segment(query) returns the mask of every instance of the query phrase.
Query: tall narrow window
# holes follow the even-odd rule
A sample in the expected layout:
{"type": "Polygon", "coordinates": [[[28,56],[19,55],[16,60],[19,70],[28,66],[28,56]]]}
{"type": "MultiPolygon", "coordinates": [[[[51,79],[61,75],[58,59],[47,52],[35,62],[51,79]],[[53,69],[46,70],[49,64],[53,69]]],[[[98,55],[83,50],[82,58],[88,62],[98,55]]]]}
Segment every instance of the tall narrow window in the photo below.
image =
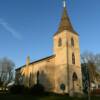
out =
{"type": "Polygon", "coordinates": [[[33,86],[32,85],[32,73],[30,73],[29,82],[29,87],[33,86]]]}
{"type": "Polygon", "coordinates": [[[73,52],[72,55],[72,64],[75,64],[75,56],[73,52]]]}
{"type": "Polygon", "coordinates": [[[38,70],[37,75],[37,84],[39,84],[39,74],[40,74],[38,70]]]}
{"type": "Polygon", "coordinates": [[[74,40],[75,39],[71,38],[71,45],[74,46],[74,40]]]}
{"type": "Polygon", "coordinates": [[[62,41],[60,37],[58,41],[58,46],[60,47],[62,45],[62,41]]]}

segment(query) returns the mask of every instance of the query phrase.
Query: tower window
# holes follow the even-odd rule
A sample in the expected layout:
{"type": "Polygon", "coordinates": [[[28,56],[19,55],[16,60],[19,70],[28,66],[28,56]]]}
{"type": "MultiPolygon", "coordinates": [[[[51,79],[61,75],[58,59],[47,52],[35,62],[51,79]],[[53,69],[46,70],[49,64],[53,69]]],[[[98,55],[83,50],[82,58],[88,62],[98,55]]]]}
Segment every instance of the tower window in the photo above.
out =
{"type": "Polygon", "coordinates": [[[62,41],[60,37],[58,41],[58,46],[61,46],[62,45],[62,41]]]}
{"type": "Polygon", "coordinates": [[[71,38],[71,45],[74,46],[74,40],[75,39],[71,38]]]}
{"type": "Polygon", "coordinates": [[[72,64],[75,64],[75,56],[73,52],[72,55],[72,64]]]}

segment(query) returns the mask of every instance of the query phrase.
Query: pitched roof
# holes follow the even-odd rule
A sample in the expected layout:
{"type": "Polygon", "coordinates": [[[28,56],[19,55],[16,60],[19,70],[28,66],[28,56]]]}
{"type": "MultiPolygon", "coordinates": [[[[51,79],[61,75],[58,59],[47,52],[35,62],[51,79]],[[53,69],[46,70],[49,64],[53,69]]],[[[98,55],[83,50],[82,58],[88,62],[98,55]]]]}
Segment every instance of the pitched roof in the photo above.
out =
{"type": "MultiPolygon", "coordinates": [[[[52,55],[47,57],[34,61],[29,64],[29,65],[42,61],[47,59],[47,60],[52,58],[56,56],[54,55],[52,55]]],[[[27,65],[24,65],[16,69],[16,71],[21,69],[22,68],[26,66],[27,65]]]]}
{"type": "Polygon", "coordinates": [[[58,34],[63,31],[66,30],[73,32],[73,33],[78,35],[74,30],[70,21],[70,20],[68,16],[66,6],[65,8],[64,6],[62,15],[61,19],[58,30],[55,34],[55,35],[58,34]]]}

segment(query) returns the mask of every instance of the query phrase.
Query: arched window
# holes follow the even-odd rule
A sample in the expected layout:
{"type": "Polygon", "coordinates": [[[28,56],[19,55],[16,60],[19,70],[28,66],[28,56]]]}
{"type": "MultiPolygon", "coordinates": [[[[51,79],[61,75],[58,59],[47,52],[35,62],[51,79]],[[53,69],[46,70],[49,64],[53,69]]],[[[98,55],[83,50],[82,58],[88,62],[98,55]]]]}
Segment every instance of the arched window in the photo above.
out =
{"type": "Polygon", "coordinates": [[[29,81],[29,85],[31,88],[32,84],[32,73],[30,73],[29,81]]]}
{"type": "Polygon", "coordinates": [[[77,81],[78,79],[77,74],[74,72],[72,77],[73,81],[77,81]]]}
{"type": "Polygon", "coordinates": [[[58,41],[58,46],[61,46],[62,45],[62,41],[60,37],[58,41]]]}
{"type": "Polygon", "coordinates": [[[74,40],[75,39],[71,38],[71,45],[74,46],[74,40]]]}
{"type": "Polygon", "coordinates": [[[73,52],[72,55],[72,64],[75,64],[75,56],[73,52]]]}
{"type": "Polygon", "coordinates": [[[37,75],[37,84],[39,84],[39,74],[40,74],[38,70],[37,75]]]}

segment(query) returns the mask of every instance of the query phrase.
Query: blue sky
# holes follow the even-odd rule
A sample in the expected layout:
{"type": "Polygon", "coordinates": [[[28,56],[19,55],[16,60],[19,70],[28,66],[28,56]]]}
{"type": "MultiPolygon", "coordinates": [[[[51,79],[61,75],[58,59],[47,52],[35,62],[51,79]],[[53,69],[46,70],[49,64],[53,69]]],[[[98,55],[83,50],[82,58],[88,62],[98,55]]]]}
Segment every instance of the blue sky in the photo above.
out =
{"type": "MultiPolygon", "coordinates": [[[[5,57],[7,57],[14,61],[16,65],[18,67],[26,63],[26,57],[29,55],[32,61],[51,55],[52,55],[53,47],[53,35],[57,30],[60,20],[62,12],[62,1],[60,0],[0,0],[0,58],[5,57]]],[[[68,12],[70,19],[75,30],[79,33],[80,37],[80,47],[81,53],[87,50],[96,53],[100,53],[100,0],[67,0],[67,4],[68,12]]]]}

